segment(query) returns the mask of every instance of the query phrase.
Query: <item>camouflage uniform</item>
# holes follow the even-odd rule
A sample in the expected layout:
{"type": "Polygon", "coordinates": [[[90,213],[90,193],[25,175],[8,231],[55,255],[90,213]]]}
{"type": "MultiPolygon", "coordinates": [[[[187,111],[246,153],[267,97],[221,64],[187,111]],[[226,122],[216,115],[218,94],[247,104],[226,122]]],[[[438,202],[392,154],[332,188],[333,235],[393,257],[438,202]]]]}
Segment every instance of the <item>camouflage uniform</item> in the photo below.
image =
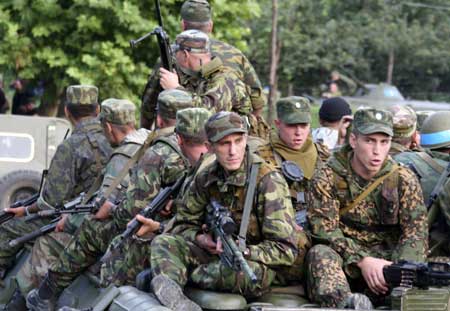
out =
{"type": "MultiPolygon", "coordinates": [[[[134,285],[137,274],[150,267],[150,259],[151,249],[150,244],[153,238],[156,233],[152,233],[148,237],[138,238],[136,236],[124,242],[121,249],[115,251],[112,247],[115,243],[114,239],[109,248],[113,255],[107,260],[103,261],[101,272],[101,280],[104,287],[113,282],[116,286],[129,285],[134,285]]],[[[201,140],[205,140],[204,125],[210,115],[209,111],[203,108],[187,108],[177,112],[176,133],[185,137],[201,140]]],[[[190,182],[191,179],[198,169],[194,166],[190,171],[181,190],[178,194],[172,206],[172,211],[176,211],[176,208],[190,182]]]]}
{"type": "MultiPolygon", "coordinates": [[[[299,181],[289,180],[289,176],[284,176],[288,184],[291,198],[296,214],[297,225],[304,226],[302,218],[306,217],[307,202],[311,202],[311,180],[314,172],[321,168],[330,155],[327,148],[323,145],[319,143],[313,143],[311,137],[306,140],[300,150],[295,150],[291,148],[279,137],[278,133],[274,132],[269,143],[261,146],[257,150],[257,154],[280,171],[283,172],[282,167],[283,162],[287,161],[291,161],[297,164],[303,172],[303,180],[299,181]]],[[[279,120],[286,124],[290,124],[311,123],[311,116],[309,102],[306,98],[293,96],[281,99],[276,103],[278,121],[279,120]]],[[[299,243],[298,247],[299,251],[295,264],[284,274],[288,280],[298,281],[303,278],[304,259],[307,250],[311,245],[310,239],[305,233],[305,231],[297,231],[298,239],[299,243]]]]}
{"type": "MultiPolygon", "coordinates": [[[[217,160],[207,166],[195,177],[185,195],[182,204],[178,207],[172,234],[164,234],[156,237],[152,244],[151,264],[155,277],[165,275],[183,287],[189,279],[199,287],[204,289],[239,292],[248,295],[257,295],[266,290],[269,285],[276,282],[278,268],[292,264],[297,254],[297,244],[294,233],[294,215],[287,186],[282,176],[272,167],[254,154],[247,154],[247,158],[238,170],[226,173],[217,160]],[[257,180],[255,201],[251,213],[247,235],[248,251],[246,259],[258,278],[257,284],[253,284],[247,276],[236,272],[221,263],[218,256],[207,254],[195,244],[197,234],[202,231],[202,226],[208,213],[210,199],[213,198],[229,209],[238,226],[242,217],[244,196],[247,180],[248,164],[261,163],[257,180]]],[[[221,112],[211,117],[205,126],[209,141],[216,142],[228,135],[235,133],[246,133],[245,124],[235,113],[221,112]]]]}
{"type": "Polygon", "coordinates": [[[413,109],[407,106],[393,105],[387,109],[392,113],[393,117],[393,133],[394,133],[391,144],[391,148],[389,153],[392,157],[396,154],[410,150],[420,151],[421,150],[417,147],[412,148],[401,144],[397,141],[407,138],[411,138],[416,131],[417,127],[417,118],[416,114],[413,109]]]}
{"type": "MultiPolygon", "coordinates": [[[[102,127],[96,118],[86,118],[77,124],[71,136],[59,145],[51,162],[41,196],[37,202],[37,209],[53,209],[61,205],[67,200],[74,198],[82,192],[87,192],[96,176],[101,173],[112,151],[111,147],[103,133],[102,127]]],[[[7,269],[13,262],[17,253],[21,248],[21,246],[10,248],[7,243],[11,240],[34,231],[45,225],[49,224],[49,219],[37,219],[26,223],[23,218],[14,218],[0,226],[0,238],[2,242],[0,246],[0,267],[7,269]]],[[[67,103],[80,105],[89,104],[97,104],[97,97],[98,91],[95,86],[69,86],[67,90],[67,103]]]]}
{"type": "MultiPolygon", "coordinates": [[[[240,80],[244,82],[247,90],[249,90],[252,108],[254,110],[259,110],[263,108],[266,101],[260,81],[253,67],[245,55],[238,49],[222,41],[211,39],[211,55],[218,58],[223,62],[222,66],[224,71],[228,72],[232,71],[240,80]]],[[[158,63],[153,69],[146,86],[142,97],[141,112],[141,125],[151,126],[155,120],[156,99],[160,90],[159,81],[159,70],[160,64],[158,63]]],[[[183,5],[181,9],[182,20],[194,22],[206,22],[211,20],[211,9],[207,1],[191,1],[187,0],[183,5]]],[[[184,74],[178,73],[182,76],[184,74]]]]}
{"type": "MultiPolygon", "coordinates": [[[[47,295],[54,299],[81,273],[87,268],[97,262],[107,249],[112,239],[126,228],[127,223],[149,203],[158,193],[161,189],[174,183],[188,168],[188,164],[177,144],[172,127],[159,130],[155,138],[131,172],[129,185],[127,189],[124,201],[112,211],[112,219],[97,220],[89,216],[85,219],[74,237],[56,262],[52,263],[44,280],[41,284],[39,290],[39,295],[33,290],[26,299],[42,299],[47,295]],[[43,292],[43,298],[38,298],[43,292]]],[[[170,90],[161,93],[158,100],[158,114],[164,119],[175,119],[176,108],[183,108],[190,105],[190,95],[177,90],[170,90]]]]}
{"type": "MultiPolygon", "coordinates": [[[[364,189],[370,186],[371,182],[363,179],[353,171],[350,161],[353,155],[351,147],[347,145],[332,156],[327,164],[318,172],[313,181],[313,201],[308,211],[309,221],[316,241],[327,245],[315,245],[307,255],[308,287],[310,298],[322,306],[343,308],[350,293],[350,285],[359,284],[365,287],[360,270],[355,265],[365,257],[370,256],[394,261],[401,259],[423,261],[426,257],[428,232],[426,216],[420,185],[412,172],[404,167],[394,168],[396,164],[389,156],[372,181],[384,176],[388,176],[378,186],[359,202],[352,203],[364,189]],[[344,207],[348,207],[344,213],[344,207]]],[[[381,133],[392,136],[392,117],[389,113],[373,109],[364,109],[356,112],[353,123],[355,131],[364,134],[381,133]]]]}
{"type": "MultiPolygon", "coordinates": [[[[37,287],[44,277],[49,267],[50,263],[55,262],[68,244],[74,233],[81,223],[81,221],[73,220],[69,224],[65,223],[65,232],[53,232],[37,239],[32,249],[31,255],[24,265],[18,273],[17,280],[23,294],[27,293],[33,288],[37,287]]],[[[106,166],[101,185],[98,191],[97,198],[101,198],[105,196],[107,190],[129,160],[139,149],[144,142],[148,135],[148,130],[144,129],[134,130],[126,136],[122,142],[115,148],[106,166]]],[[[109,99],[102,102],[101,106],[102,111],[99,118],[104,122],[120,125],[126,125],[135,122],[135,105],[127,100],[109,99]]],[[[129,179],[129,175],[126,175],[116,188],[108,196],[108,201],[113,202],[120,202],[123,198],[124,193],[128,186],[129,179]]]]}

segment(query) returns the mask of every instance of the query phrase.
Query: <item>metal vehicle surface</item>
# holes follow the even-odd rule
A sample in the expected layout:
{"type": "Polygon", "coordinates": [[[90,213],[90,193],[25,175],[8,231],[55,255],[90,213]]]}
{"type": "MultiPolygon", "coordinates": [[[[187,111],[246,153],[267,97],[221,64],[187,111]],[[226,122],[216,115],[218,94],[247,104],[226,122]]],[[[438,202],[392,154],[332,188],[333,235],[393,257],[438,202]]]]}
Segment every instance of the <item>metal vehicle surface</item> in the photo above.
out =
{"type": "Polygon", "coordinates": [[[0,115],[0,208],[5,208],[15,201],[26,198],[38,190],[43,170],[48,168],[58,145],[61,143],[67,131],[71,129],[70,123],[66,119],[48,117],[5,115],[0,115]]]}

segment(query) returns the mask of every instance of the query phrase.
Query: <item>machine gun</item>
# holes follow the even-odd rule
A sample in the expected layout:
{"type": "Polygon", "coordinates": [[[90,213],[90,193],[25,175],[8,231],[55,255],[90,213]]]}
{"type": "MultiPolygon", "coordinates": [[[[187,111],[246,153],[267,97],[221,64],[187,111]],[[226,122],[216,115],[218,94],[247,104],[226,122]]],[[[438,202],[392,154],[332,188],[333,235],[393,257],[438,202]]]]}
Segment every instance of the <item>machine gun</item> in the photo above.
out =
{"type": "MultiPolygon", "coordinates": [[[[152,218],[164,208],[170,199],[178,194],[183,184],[186,177],[186,173],[174,183],[172,186],[166,187],[159,192],[158,194],[139,214],[147,218],[152,218]]],[[[114,244],[114,249],[120,248],[124,242],[126,240],[133,236],[141,227],[142,223],[135,218],[133,218],[127,226],[126,230],[121,234],[119,236],[117,243],[114,244]]],[[[105,261],[110,256],[110,252],[106,252],[101,261],[105,261]]]]}
{"type": "Polygon", "coordinates": [[[384,277],[387,283],[392,287],[405,287],[407,288],[416,287],[425,289],[431,286],[441,287],[450,285],[450,263],[440,263],[436,262],[420,263],[402,260],[397,263],[384,267],[383,270],[384,277]]]}
{"type": "Polygon", "coordinates": [[[216,239],[220,239],[224,250],[219,255],[222,262],[224,264],[235,271],[242,271],[250,278],[253,283],[257,283],[257,278],[253,271],[248,264],[236,243],[233,236],[237,229],[237,225],[231,217],[229,211],[223,206],[215,200],[211,200],[210,205],[212,209],[208,216],[207,224],[210,230],[212,230],[216,239]]]}
{"type": "Polygon", "coordinates": [[[131,48],[135,48],[137,44],[138,44],[150,36],[155,35],[157,39],[160,52],[160,56],[162,65],[162,67],[171,72],[172,72],[174,68],[173,59],[173,55],[170,44],[168,35],[163,28],[163,23],[160,8],[160,4],[159,0],[155,0],[156,14],[159,26],[155,27],[152,31],[139,38],[135,40],[130,40],[130,44],[131,48]]]}

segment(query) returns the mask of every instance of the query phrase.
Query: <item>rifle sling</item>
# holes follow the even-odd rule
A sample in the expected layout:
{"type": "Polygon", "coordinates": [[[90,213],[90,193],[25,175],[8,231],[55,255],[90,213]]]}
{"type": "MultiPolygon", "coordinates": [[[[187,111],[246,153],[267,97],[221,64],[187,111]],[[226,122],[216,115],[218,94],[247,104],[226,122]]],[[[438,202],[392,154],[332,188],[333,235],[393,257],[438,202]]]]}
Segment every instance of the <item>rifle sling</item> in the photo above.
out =
{"type": "Polygon", "coordinates": [[[374,181],[362,192],[352,201],[348,203],[345,207],[339,210],[339,214],[341,217],[347,213],[355,207],[363,200],[373,191],[386,179],[396,172],[400,167],[399,165],[394,165],[390,172],[380,177],[374,181]]]}
{"type": "Polygon", "coordinates": [[[256,188],[257,178],[259,170],[260,163],[253,163],[250,170],[249,182],[245,197],[244,206],[238,238],[240,251],[244,252],[246,249],[246,238],[250,217],[251,210],[253,206],[254,196],[256,188]]]}
{"type": "Polygon", "coordinates": [[[437,172],[441,174],[445,171],[445,167],[443,167],[436,162],[430,155],[425,152],[417,152],[416,154],[424,161],[429,165],[437,172]]]}

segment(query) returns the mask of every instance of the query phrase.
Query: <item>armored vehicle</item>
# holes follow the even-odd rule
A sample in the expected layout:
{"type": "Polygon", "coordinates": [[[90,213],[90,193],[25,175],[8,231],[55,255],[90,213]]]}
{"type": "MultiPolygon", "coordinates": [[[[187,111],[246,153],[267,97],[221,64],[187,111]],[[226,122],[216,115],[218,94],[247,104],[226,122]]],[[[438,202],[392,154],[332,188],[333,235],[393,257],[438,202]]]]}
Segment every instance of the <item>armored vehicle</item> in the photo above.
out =
{"type": "Polygon", "coordinates": [[[70,131],[71,127],[70,123],[66,119],[48,117],[5,115],[0,115],[0,208],[2,209],[11,205],[11,203],[24,199],[38,191],[43,170],[47,169],[59,143],[62,141],[67,131],[70,131]]]}

